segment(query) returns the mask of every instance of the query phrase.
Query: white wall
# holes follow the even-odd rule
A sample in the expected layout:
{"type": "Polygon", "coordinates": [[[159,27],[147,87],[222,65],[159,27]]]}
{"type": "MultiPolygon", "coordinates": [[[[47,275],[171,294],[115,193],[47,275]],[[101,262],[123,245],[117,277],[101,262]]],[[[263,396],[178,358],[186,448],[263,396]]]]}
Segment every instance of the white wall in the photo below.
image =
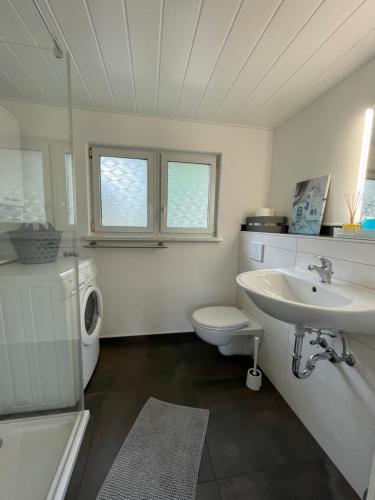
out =
{"type": "MultiPolygon", "coordinates": [[[[239,290],[239,302],[264,326],[264,335],[260,352],[260,366],[278,390],[357,492],[361,496],[368,484],[372,460],[375,449],[375,337],[354,334],[347,337],[349,351],[353,353],[356,359],[356,365],[352,368],[344,364],[336,365],[324,361],[319,364],[311,377],[305,380],[299,380],[294,377],[291,366],[294,337],[294,328],[290,325],[274,319],[260,311],[243,292],[239,290]]],[[[314,256],[318,254],[329,257],[333,263],[335,278],[366,286],[375,290],[375,263],[373,258],[375,247],[374,243],[349,241],[326,238],[308,237],[298,237],[290,235],[276,235],[256,233],[241,233],[239,272],[265,268],[296,267],[306,269],[307,265],[314,262],[314,256]],[[257,262],[249,258],[249,248],[253,241],[265,244],[263,262],[257,262]]],[[[308,336],[305,340],[304,351],[305,358],[318,349],[310,346],[308,336]]],[[[334,341],[334,346],[339,351],[340,343],[334,341]]],[[[312,279],[320,279],[312,274],[312,279]]]]}
{"type": "MultiPolygon", "coordinates": [[[[74,110],[73,116],[74,150],[77,171],[78,229],[80,237],[89,233],[89,164],[87,149],[89,143],[114,145],[154,147],[222,153],[222,171],[220,197],[219,232],[223,239],[221,243],[168,243],[168,250],[130,249],[82,250],[81,254],[94,257],[99,271],[98,281],[103,294],[105,310],[102,336],[111,336],[148,333],[190,331],[191,327],[187,317],[189,309],[197,304],[216,303],[234,304],[236,295],[235,277],[238,263],[238,237],[240,224],[254,209],[265,204],[268,192],[272,142],[272,132],[267,130],[196,123],[181,121],[78,110],[74,110]]],[[[22,136],[67,139],[66,110],[58,107],[7,102],[2,102],[3,106],[19,118],[22,136]]]]}
{"type": "Polygon", "coordinates": [[[375,104],[375,59],[373,59],[276,129],[274,135],[272,169],[269,199],[269,204],[276,208],[278,214],[290,215],[295,184],[301,180],[329,173],[332,173],[331,188],[327,205],[325,219],[328,223],[349,221],[344,198],[344,192],[355,192],[359,162],[365,109],[375,104]]]}
{"type": "Polygon", "coordinates": [[[245,216],[249,214],[257,207],[264,205],[268,192],[272,139],[272,133],[266,130],[214,125],[172,120],[74,110],[74,150],[78,175],[78,197],[79,231],[81,235],[87,234],[89,226],[88,211],[89,201],[87,145],[91,143],[114,145],[155,147],[204,152],[222,153],[219,225],[219,232],[223,239],[221,243],[168,243],[168,250],[132,249],[109,249],[87,250],[86,254],[95,258],[99,271],[99,282],[104,296],[105,312],[103,336],[112,336],[148,333],[192,331],[187,317],[189,309],[198,304],[221,303],[234,304],[236,295],[235,277],[238,263],[237,256],[239,227],[245,216]]]}
{"type": "Polygon", "coordinates": [[[0,107],[0,148],[10,148],[19,149],[20,143],[20,129],[18,120],[13,116],[6,110],[0,107]]]}
{"type": "Polygon", "coordinates": [[[61,106],[55,106],[32,104],[28,104],[24,102],[9,101],[5,100],[0,100],[0,106],[13,115],[18,121],[21,138],[27,137],[48,138],[52,138],[60,140],[69,140],[69,121],[68,108],[61,106]]]}

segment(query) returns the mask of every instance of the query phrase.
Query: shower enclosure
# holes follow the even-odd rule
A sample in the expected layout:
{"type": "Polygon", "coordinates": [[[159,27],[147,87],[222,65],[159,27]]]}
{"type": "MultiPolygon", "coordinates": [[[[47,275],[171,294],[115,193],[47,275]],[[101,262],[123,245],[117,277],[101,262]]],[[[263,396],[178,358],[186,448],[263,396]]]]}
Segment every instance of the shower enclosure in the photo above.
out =
{"type": "Polygon", "coordinates": [[[59,52],[38,11],[31,2],[3,3],[1,7],[0,68],[0,499],[13,500],[63,499],[88,418],[88,412],[84,411],[83,402],[79,304],[79,270],[75,214],[74,171],[71,140],[70,61],[64,48],[59,52]],[[39,23],[38,40],[26,29],[25,15],[28,23],[39,23]]]}

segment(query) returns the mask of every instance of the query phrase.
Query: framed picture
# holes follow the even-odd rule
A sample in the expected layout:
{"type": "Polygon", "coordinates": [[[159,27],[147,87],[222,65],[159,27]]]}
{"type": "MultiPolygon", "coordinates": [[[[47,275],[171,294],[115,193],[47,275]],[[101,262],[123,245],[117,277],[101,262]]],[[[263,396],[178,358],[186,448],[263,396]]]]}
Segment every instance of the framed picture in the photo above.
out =
{"type": "Polygon", "coordinates": [[[289,233],[298,234],[319,235],[327,198],[331,176],[327,175],[320,177],[302,181],[297,183],[294,196],[293,205],[293,209],[289,225],[289,233]]]}

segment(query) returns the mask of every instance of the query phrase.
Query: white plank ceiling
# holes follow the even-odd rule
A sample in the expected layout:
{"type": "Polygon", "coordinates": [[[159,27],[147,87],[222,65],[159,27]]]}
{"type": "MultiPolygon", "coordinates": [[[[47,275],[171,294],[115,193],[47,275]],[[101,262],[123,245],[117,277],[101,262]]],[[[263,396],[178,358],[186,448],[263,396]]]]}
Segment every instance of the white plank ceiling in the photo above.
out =
{"type": "MultiPolygon", "coordinates": [[[[39,0],[42,9],[59,39],[72,56],[73,103],[77,106],[99,110],[157,115],[194,120],[272,127],[278,125],[375,55],[375,0],[39,0]]],[[[62,65],[44,48],[51,47],[51,42],[31,0],[0,0],[0,98],[53,103],[61,103],[65,80],[62,65]]]]}

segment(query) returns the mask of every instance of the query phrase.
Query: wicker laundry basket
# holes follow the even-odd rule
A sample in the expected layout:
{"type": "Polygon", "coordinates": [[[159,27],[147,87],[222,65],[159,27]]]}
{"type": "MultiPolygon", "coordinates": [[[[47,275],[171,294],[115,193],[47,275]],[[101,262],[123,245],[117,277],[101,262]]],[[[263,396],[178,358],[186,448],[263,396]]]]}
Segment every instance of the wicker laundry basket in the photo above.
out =
{"type": "Polygon", "coordinates": [[[22,224],[19,229],[8,232],[11,241],[15,249],[17,255],[21,263],[28,264],[39,264],[43,263],[54,262],[57,258],[62,236],[62,231],[58,231],[49,223],[45,224],[22,224]]]}

